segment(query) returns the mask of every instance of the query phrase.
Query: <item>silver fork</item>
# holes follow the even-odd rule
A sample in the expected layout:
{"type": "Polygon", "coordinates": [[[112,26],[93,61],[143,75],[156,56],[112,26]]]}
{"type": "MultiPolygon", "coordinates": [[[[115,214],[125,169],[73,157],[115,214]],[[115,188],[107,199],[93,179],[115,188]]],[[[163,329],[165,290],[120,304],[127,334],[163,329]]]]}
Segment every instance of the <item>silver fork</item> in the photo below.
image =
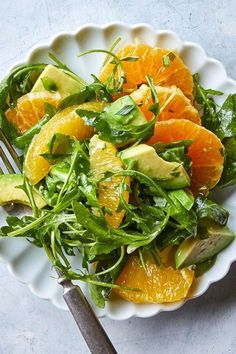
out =
{"type": "MultiPolygon", "coordinates": [[[[92,354],[113,354],[117,353],[111,342],[99,321],[95,313],[85,297],[81,289],[78,285],[74,285],[71,281],[64,278],[56,268],[58,276],[58,282],[63,288],[63,297],[81,332],[87,344],[89,349],[92,354]]],[[[0,139],[2,142],[2,146],[0,146],[0,156],[6,169],[9,173],[13,173],[21,171],[22,167],[17,154],[15,150],[0,127],[0,139]],[[10,156],[14,164],[10,160],[8,156],[10,156]]],[[[0,166],[0,173],[3,173],[3,171],[0,166]]]]}

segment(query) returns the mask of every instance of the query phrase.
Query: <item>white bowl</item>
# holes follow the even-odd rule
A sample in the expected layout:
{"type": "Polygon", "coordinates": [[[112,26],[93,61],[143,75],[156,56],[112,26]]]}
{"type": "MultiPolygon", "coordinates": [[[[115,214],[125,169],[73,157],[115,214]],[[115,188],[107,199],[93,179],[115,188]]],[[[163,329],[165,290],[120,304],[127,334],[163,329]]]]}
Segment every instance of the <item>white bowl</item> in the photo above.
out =
{"type": "MultiPolygon", "coordinates": [[[[75,32],[64,32],[57,35],[49,42],[42,45],[35,46],[30,52],[26,59],[22,63],[50,62],[47,53],[52,52],[63,61],[74,71],[86,80],[90,80],[90,73],[98,74],[104,56],[99,54],[92,54],[78,59],[77,54],[89,49],[100,48],[109,49],[115,39],[121,36],[122,40],[119,45],[129,42],[143,42],[153,46],[164,47],[178,50],[182,59],[188,66],[193,74],[198,72],[203,86],[223,91],[227,94],[236,92],[236,82],[228,77],[223,65],[217,60],[208,58],[204,50],[197,44],[183,41],[173,32],[164,30],[158,31],[146,24],[139,24],[132,26],[121,23],[112,23],[104,26],[90,24],[80,28],[75,32]]],[[[23,239],[0,239],[0,259],[7,263],[9,271],[20,281],[26,283],[32,292],[38,297],[50,300],[53,304],[62,309],[67,309],[62,296],[62,290],[55,279],[56,275],[53,271],[49,262],[42,250],[33,246],[23,239]]],[[[130,303],[122,300],[107,303],[105,309],[95,309],[99,316],[105,316],[117,320],[129,318],[133,316],[142,317],[149,317],[157,314],[162,311],[171,311],[182,306],[184,301],[172,304],[154,304],[142,305],[130,303]]],[[[236,239],[228,248],[221,252],[214,267],[201,277],[198,281],[192,297],[197,297],[203,294],[211,284],[223,278],[227,273],[231,264],[236,260],[236,239]]],[[[217,197],[231,213],[229,225],[236,232],[236,217],[232,217],[236,202],[236,189],[230,188],[217,194],[217,197]]],[[[5,210],[1,209],[0,216],[0,222],[3,224],[6,214],[5,210]]],[[[87,294],[86,284],[80,284],[86,294],[87,294]]],[[[225,97],[218,97],[218,102],[222,103],[225,97]]],[[[78,259],[73,259],[73,263],[78,263],[78,259]]]]}

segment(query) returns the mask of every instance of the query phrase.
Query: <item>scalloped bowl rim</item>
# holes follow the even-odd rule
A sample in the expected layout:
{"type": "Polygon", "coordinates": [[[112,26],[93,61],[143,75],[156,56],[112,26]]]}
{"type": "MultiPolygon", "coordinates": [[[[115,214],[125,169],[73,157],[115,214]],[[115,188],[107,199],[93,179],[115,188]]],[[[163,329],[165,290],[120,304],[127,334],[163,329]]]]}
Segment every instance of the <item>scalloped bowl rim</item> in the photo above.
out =
{"type": "MultiPolygon", "coordinates": [[[[93,23],[89,23],[81,26],[74,31],[61,31],[56,34],[45,41],[45,40],[40,41],[39,43],[33,46],[24,59],[17,62],[12,65],[7,72],[8,73],[17,66],[22,64],[29,63],[33,55],[39,50],[51,48],[56,42],[66,36],[73,37],[77,37],[80,32],[88,29],[95,28],[98,30],[103,30],[118,26],[122,27],[129,31],[141,28],[152,32],[157,35],[163,34],[175,36],[180,41],[183,46],[188,47],[197,48],[208,62],[217,65],[221,72],[224,76],[224,80],[231,84],[236,87],[236,81],[227,75],[224,65],[219,61],[213,58],[208,57],[204,49],[196,43],[182,40],[174,31],[166,30],[158,30],[146,23],[138,23],[133,25],[129,25],[123,22],[116,21],[114,22],[110,22],[104,25],[98,25],[93,23]]],[[[108,317],[112,319],[119,320],[128,319],[132,317],[137,317],[144,318],[151,317],[163,311],[171,311],[179,309],[182,306],[188,301],[197,298],[206,292],[210,285],[224,278],[228,272],[233,262],[236,262],[236,253],[234,258],[228,260],[223,272],[206,281],[205,284],[197,294],[193,294],[190,298],[172,304],[168,304],[160,308],[157,304],[156,309],[149,311],[145,311],[136,309],[136,312],[129,315],[124,314],[119,316],[106,312],[98,316],[100,317],[108,317]]],[[[8,260],[0,251],[0,261],[7,264],[8,270],[14,278],[27,285],[31,292],[38,297],[48,300],[54,304],[55,306],[65,310],[65,307],[60,306],[53,298],[43,297],[38,294],[36,290],[30,283],[20,280],[13,268],[10,260],[8,260]]]]}

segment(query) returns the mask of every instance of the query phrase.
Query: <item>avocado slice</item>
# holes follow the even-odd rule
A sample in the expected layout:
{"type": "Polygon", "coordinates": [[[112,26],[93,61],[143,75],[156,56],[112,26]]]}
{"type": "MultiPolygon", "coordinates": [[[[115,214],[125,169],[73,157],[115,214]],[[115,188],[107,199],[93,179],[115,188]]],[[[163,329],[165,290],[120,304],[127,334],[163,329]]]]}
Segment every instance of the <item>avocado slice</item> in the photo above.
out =
{"type": "Polygon", "coordinates": [[[35,83],[31,91],[32,92],[48,92],[43,83],[44,80],[48,80],[52,87],[52,91],[59,92],[63,98],[67,96],[81,91],[86,85],[85,81],[80,78],[71,72],[67,72],[50,64],[51,65],[47,65],[35,83]]]}
{"type": "Polygon", "coordinates": [[[121,159],[126,163],[131,160],[135,161],[134,169],[143,173],[150,177],[161,179],[164,180],[159,182],[164,188],[171,189],[177,189],[186,187],[190,185],[190,178],[186,171],[182,165],[176,162],[170,162],[166,161],[159,156],[158,155],[153,147],[146,144],[139,144],[141,145],[134,146],[121,151],[121,159]]]}
{"type": "Polygon", "coordinates": [[[137,105],[135,103],[131,96],[124,96],[113,102],[110,106],[107,107],[106,112],[107,116],[107,120],[113,120],[113,124],[116,120],[119,123],[125,122],[126,124],[129,123],[129,124],[138,126],[147,123],[147,121],[144,115],[137,105]]]}
{"type": "MultiPolygon", "coordinates": [[[[28,198],[25,192],[21,189],[17,188],[17,186],[19,186],[23,184],[23,175],[19,174],[10,174],[6,175],[0,175],[0,191],[1,189],[0,198],[0,205],[5,205],[11,203],[17,203],[27,205],[31,206],[28,198]]],[[[41,209],[42,208],[46,205],[46,202],[36,190],[34,190],[34,196],[35,202],[37,207],[41,209]]]]}
{"type": "Polygon", "coordinates": [[[190,238],[184,241],[178,248],[175,255],[176,268],[185,267],[190,265],[197,264],[201,263],[212,257],[220,252],[226,247],[234,240],[235,236],[233,232],[227,227],[223,227],[212,222],[205,229],[200,229],[199,234],[194,238],[190,238]],[[205,238],[201,238],[204,236],[205,238]]]}

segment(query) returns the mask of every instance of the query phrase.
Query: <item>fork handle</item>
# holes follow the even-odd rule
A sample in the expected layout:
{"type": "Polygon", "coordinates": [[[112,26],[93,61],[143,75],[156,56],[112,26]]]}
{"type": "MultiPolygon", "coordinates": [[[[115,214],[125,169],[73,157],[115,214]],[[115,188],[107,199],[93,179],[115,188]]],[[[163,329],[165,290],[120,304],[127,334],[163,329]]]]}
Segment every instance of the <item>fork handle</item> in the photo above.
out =
{"type": "Polygon", "coordinates": [[[75,320],[92,354],[115,354],[117,353],[106,333],[99,321],[92,308],[86,299],[80,287],[75,285],[70,282],[69,281],[66,285],[64,281],[64,291],[63,296],[67,304],[69,309],[75,320]]]}

